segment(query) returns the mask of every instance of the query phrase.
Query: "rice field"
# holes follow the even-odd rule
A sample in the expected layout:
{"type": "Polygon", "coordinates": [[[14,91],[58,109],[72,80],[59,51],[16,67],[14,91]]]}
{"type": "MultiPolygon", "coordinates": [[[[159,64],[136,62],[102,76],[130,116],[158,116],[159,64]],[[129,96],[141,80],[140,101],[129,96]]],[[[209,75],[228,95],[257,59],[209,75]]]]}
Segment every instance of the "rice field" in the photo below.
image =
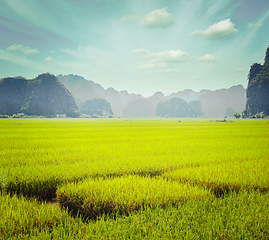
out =
{"type": "Polygon", "coordinates": [[[73,214],[77,215],[78,213],[84,218],[97,218],[103,215],[124,215],[122,214],[128,215],[132,212],[148,208],[164,208],[170,206],[178,207],[181,204],[191,199],[211,198],[212,196],[209,191],[171,181],[165,181],[161,178],[148,178],[136,176],[128,176],[126,177],[122,177],[110,179],[100,179],[94,180],[92,179],[86,180],[79,184],[71,183],[60,188],[57,192],[57,200],[59,201],[60,205],[72,211],[73,214]]]}
{"type": "Polygon", "coordinates": [[[268,119],[254,120],[238,120],[223,122],[206,119],[0,119],[0,126],[0,209],[0,213],[3,217],[0,221],[0,239],[127,239],[225,239],[229,238],[246,239],[268,239],[269,235],[269,202],[268,198],[269,180],[269,126],[268,119]],[[53,207],[45,203],[57,199],[57,204],[53,207]]]}

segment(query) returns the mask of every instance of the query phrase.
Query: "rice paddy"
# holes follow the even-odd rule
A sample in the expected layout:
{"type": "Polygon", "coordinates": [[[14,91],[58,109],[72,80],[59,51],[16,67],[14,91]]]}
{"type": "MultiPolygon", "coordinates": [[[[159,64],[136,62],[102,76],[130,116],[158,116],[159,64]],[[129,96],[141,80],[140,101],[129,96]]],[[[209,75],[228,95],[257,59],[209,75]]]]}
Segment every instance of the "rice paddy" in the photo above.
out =
{"type": "Polygon", "coordinates": [[[124,239],[128,238],[139,239],[225,239],[229,238],[252,239],[267,239],[269,235],[268,191],[269,187],[269,128],[268,119],[254,120],[238,120],[231,122],[218,122],[206,119],[125,119],[0,119],[0,165],[1,215],[5,216],[0,220],[0,239],[20,238],[35,239],[124,239]],[[45,202],[57,199],[57,207],[50,207],[45,202]]]}

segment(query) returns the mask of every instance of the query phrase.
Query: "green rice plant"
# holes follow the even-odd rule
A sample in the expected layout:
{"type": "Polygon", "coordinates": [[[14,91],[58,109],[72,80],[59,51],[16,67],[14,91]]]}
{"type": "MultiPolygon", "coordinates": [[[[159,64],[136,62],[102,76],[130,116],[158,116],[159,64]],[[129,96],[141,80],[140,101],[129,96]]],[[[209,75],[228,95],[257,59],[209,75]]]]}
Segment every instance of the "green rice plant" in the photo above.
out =
{"type": "Polygon", "coordinates": [[[208,191],[175,182],[166,181],[161,178],[150,178],[135,176],[126,176],[112,179],[89,179],[77,184],[71,183],[63,186],[57,190],[57,199],[62,207],[69,208],[67,209],[77,216],[78,212],[84,219],[97,218],[105,214],[109,215],[113,215],[117,214],[122,215],[128,215],[133,211],[137,211],[141,209],[152,208],[164,208],[168,206],[172,206],[177,207],[184,202],[190,199],[212,198],[212,196],[208,191]]]}
{"type": "Polygon", "coordinates": [[[215,194],[219,196],[226,192],[233,191],[238,191],[243,189],[250,190],[269,191],[269,172],[268,168],[269,164],[269,158],[265,162],[264,158],[263,160],[254,160],[242,161],[230,162],[215,164],[209,164],[196,167],[189,167],[167,172],[163,174],[164,177],[170,179],[185,183],[189,183],[205,187],[211,190],[215,194]]]}
{"type": "MultiPolygon", "coordinates": [[[[137,212],[133,212],[126,216],[117,216],[115,219],[102,217],[97,221],[90,220],[85,225],[77,218],[73,221],[65,221],[65,223],[57,224],[50,228],[45,228],[38,230],[34,226],[32,232],[33,233],[12,235],[11,231],[7,239],[81,239],[262,239],[267,240],[269,236],[269,193],[263,194],[251,191],[250,192],[240,191],[238,194],[233,192],[220,198],[205,198],[198,200],[190,200],[180,205],[176,208],[172,207],[141,210],[137,212]]],[[[21,217],[29,217],[29,215],[17,215],[21,217]]]]}
{"type": "Polygon", "coordinates": [[[254,160],[267,162],[268,158],[268,142],[269,134],[267,120],[242,120],[231,123],[225,122],[211,122],[207,120],[190,120],[186,119],[179,122],[175,119],[164,120],[160,119],[141,120],[127,119],[11,119],[5,120],[1,119],[0,124],[0,189],[14,193],[21,193],[27,196],[34,196],[45,199],[54,197],[57,187],[67,182],[78,181],[90,177],[98,177],[121,176],[127,174],[149,175],[156,176],[168,171],[193,166],[200,166],[210,164],[254,160]]]}
{"type": "MultiPolygon", "coordinates": [[[[232,193],[221,198],[205,198],[199,201],[191,200],[181,205],[177,208],[169,207],[165,209],[148,209],[138,214],[131,213],[128,217],[118,218],[113,222],[100,220],[98,230],[93,234],[90,232],[85,233],[85,236],[100,239],[193,239],[268,239],[269,235],[269,193],[263,194],[256,192],[243,192],[237,193],[232,193]]],[[[94,226],[90,221],[89,226],[94,226]]]]}
{"type": "Polygon", "coordinates": [[[0,239],[9,239],[14,236],[21,235],[21,237],[26,236],[34,236],[44,231],[48,232],[57,227],[62,227],[74,224],[82,224],[79,219],[75,219],[69,216],[67,212],[58,208],[49,207],[44,203],[38,203],[36,200],[32,199],[31,200],[27,199],[22,196],[10,196],[9,194],[5,194],[1,193],[0,196],[0,213],[1,217],[0,224],[0,239]]]}
{"type": "MultiPolygon", "coordinates": [[[[0,119],[0,190],[7,192],[48,199],[55,197],[55,193],[60,186],[69,182],[77,183],[88,178],[96,178],[88,181],[98,183],[99,189],[113,189],[113,184],[107,188],[100,183],[113,182],[112,176],[116,182],[127,177],[119,177],[124,175],[158,176],[163,174],[168,181],[164,181],[158,177],[149,180],[141,178],[141,186],[149,185],[150,192],[144,191],[150,196],[145,200],[138,198],[140,205],[146,207],[134,209],[128,201],[137,203],[133,193],[141,189],[132,190],[131,183],[127,186],[121,185],[114,189],[130,188],[129,192],[118,193],[119,197],[109,193],[110,199],[93,188],[102,201],[95,200],[103,209],[96,209],[99,221],[89,221],[86,225],[78,218],[73,219],[62,209],[52,209],[33,200],[3,194],[0,201],[1,217],[0,221],[1,231],[0,239],[126,239],[130,238],[151,239],[268,239],[268,208],[268,185],[269,127],[268,120],[236,120],[232,122],[217,122],[208,120],[170,119],[147,120],[121,119],[0,119]],[[182,204],[172,205],[161,205],[163,199],[170,203],[169,193],[164,191],[164,197],[153,192],[159,193],[164,190],[159,188],[164,183],[170,184],[180,176],[180,181],[206,186],[217,194],[232,190],[241,190],[237,193],[231,192],[219,198],[206,197],[192,201],[193,187],[189,192],[188,201],[180,200],[182,204]],[[102,212],[108,205],[103,206],[104,200],[109,203],[111,199],[116,201],[109,210],[113,210],[116,215],[116,219],[107,218],[102,212]],[[160,198],[149,198],[154,195],[160,198]],[[252,193],[252,189],[260,190],[252,193]],[[158,187],[154,188],[156,182],[158,187]]],[[[83,212],[82,208],[77,204],[77,210],[83,212]]],[[[83,196],[80,191],[76,196],[83,196]]],[[[87,210],[87,203],[83,207],[87,210]]]]}

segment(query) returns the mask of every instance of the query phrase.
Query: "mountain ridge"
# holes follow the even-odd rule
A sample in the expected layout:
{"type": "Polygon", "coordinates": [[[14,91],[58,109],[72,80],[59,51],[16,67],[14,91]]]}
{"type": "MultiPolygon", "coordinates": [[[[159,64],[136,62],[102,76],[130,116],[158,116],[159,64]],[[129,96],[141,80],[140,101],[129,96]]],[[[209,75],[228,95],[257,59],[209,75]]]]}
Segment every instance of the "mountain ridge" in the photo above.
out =
{"type": "Polygon", "coordinates": [[[241,85],[232,86],[228,89],[222,88],[224,89],[211,90],[203,89],[198,92],[196,92],[191,89],[186,89],[182,91],[178,91],[167,95],[159,91],[148,97],[144,97],[140,94],[130,93],[125,90],[118,91],[111,87],[105,89],[99,84],[77,75],[70,74],[68,75],[58,75],[57,78],[67,87],[74,97],[78,106],[87,100],[91,100],[95,98],[102,98],[108,101],[111,105],[112,110],[115,116],[123,117],[134,116],[154,117],[156,112],[157,106],[160,102],[169,100],[176,97],[184,100],[188,103],[192,101],[200,101],[205,117],[225,117],[225,111],[228,107],[232,107],[235,111],[242,112],[245,108],[246,99],[245,88],[241,85]],[[74,78],[79,79],[77,86],[72,86],[70,82],[74,81],[74,78]],[[83,88],[81,92],[78,90],[81,84],[83,80],[83,88]],[[144,99],[147,101],[137,101],[140,99],[144,99]],[[147,106],[147,110],[143,109],[143,106],[147,106]],[[136,100],[136,103],[130,104],[130,103],[136,100]],[[96,97],[96,93],[100,94],[96,97]],[[213,99],[211,95],[215,95],[213,99]],[[152,108],[149,110],[149,105],[152,108]],[[141,105],[137,104],[140,102],[141,105]]]}
{"type": "Polygon", "coordinates": [[[18,77],[12,78],[13,77],[3,78],[0,82],[0,114],[11,115],[19,113],[23,113],[27,115],[37,115],[50,116],[60,114],[65,114],[71,117],[75,117],[79,115],[79,111],[77,106],[70,92],[58,80],[55,76],[48,73],[44,74],[39,74],[36,78],[32,79],[27,79],[22,77],[18,77]]]}

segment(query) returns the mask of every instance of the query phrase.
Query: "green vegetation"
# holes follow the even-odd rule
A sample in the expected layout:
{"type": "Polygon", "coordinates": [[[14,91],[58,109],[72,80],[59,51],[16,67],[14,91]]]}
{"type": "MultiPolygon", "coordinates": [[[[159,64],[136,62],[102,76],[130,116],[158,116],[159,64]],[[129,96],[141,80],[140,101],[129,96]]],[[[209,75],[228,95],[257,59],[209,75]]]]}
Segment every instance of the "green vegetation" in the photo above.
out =
{"type": "Polygon", "coordinates": [[[69,227],[73,224],[80,222],[74,219],[69,216],[67,212],[59,208],[49,207],[44,203],[39,203],[34,199],[27,199],[21,196],[0,195],[0,212],[1,216],[0,227],[0,239],[9,239],[12,237],[20,235],[25,236],[37,236],[42,233],[47,232],[48,234],[50,229],[57,228],[64,228],[69,227]]]}
{"type": "MultiPolygon", "coordinates": [[[[269,164],[269,160],[253,159],[247,159],[244,161],[238,161],[228,162],[217,164],[208,164],[201,166],[197,167],[193,167],[183,168],[173,171],[165,173],[164,176],[170,179],[176,180],[185,183],[189,183],[205,187],[211,190],[218,196],[231,191],[238,191],[242,189],[250,191],[253,189],[257,189],[261,191],[269,191],[269,180],[268,182],[269,172],[268,168],[269,164]]],[[[264,150],[264,154],[268,154],[268,150],[264,150]]]]}
{"type": "Polygon", "coordinates": [[[165,117],[192,117],[196,117],[204,115],[201,109],[201,102],[199,101],[193,101],[188,104],[185,100],[176,97],[169,100],[170,101],[161,102],[157,105],[156,114],[156,116],[165,117]]]}
{"type": "Polygon", "coordinates": [[[82,104],[81,103],[80,110],[82,114],[84,114],[92,116],[96,115],[101,116],[106,116],[113,115],[113,113],[111,109],[110,103],[104,99],[95,99],[91,100],[88,100],[82,104]]]}
{"type": "Polygon", "coordinates": [[[31,115],[42,115],[48,117],[54,116],[58,114],[65,114],[69,117],[79,117],[80,113],[71,94],[58,80],[55,76],[48,73],[42,74],[31,80],[28,80],[22,77],[8,78],[0,79],[0,114],[14,116],[12,117],[17,118],[24,117],[20,114],[31,115]]]}
{"type": "Polygon", "coordinates": [[[248,85],[246,91],[247,94],[246,111],[247,116],[253,118],[256,114],[263,113],[263,115],[268,116],[269,114],[269,46],[266,51],[265,57],[264,60],[264,64],[255,63],[251,66],[248,77],[248,85]]]}
{"type": "Polygon", "coordinates": [[[163,209],[147,209],[137,212],[133,212],[127,216],[112,218],[108,218],[104,216],[96,221],[94,220],[83,223],[80,218],[73,218],[69,216],[66,211],[39,203],[33,200],[30,201],[22,197],[0,196],[0,213],[3,217],[0,222],[0,238],[7,239],[127,239],[131,238],[142,239],[244,239],[267,239],[269,234],[269,219],[268,215],[269,201],[269,193],[261,194],[258,192],[240,192],[239,194],[231,193],[223,198],[195,200],[179,205],[178,208],[170,207],[163,209]]]}
{"type": "Polygon", "coordinates": [[[146,120],[122,119],[18,119],[0,119],[0,191],[0,213],[3,217],[0,221],[0,239],[91,239],[124,239],[128,238],[149,239],[232,239],[268,239],[269,233],[268,221],[269,215],[269,174],[268,170],[269,162],[269,125],[267,119],[223,121],[176,119],[150,119],[146,120]],[[34,199],[49,201],[57,197],[58,202],[55,208],[34,199]],[[87,224],[83,221],[88,218],[87,224]]]}
{"type": "Polygon", "coordinates": [[[134,211],[149,208],[164,208],[170,206],[177,207],[184,202],[190,199],[196,199],[207,198],[211,196],[209,192],[204,190],[175,182],[165,181],[161,178],[147,178],[136,176],[129,176],[111,179],[102,179],[94,180],[90,179],[79,184],[69,184],[62,187],[57,191],[57,198],[61,206],[65,207],[75,215],[79,214],[86,218],[93,218],[100,217],[105,214],[114,215],[127,215],[134,211]]]}
{"type": "Polygon", "coordinates": [[[237,117],[237,119],[241,117],[241,114],[237,112],[236,112],[233,114],[236,119],[237,117]]]}

